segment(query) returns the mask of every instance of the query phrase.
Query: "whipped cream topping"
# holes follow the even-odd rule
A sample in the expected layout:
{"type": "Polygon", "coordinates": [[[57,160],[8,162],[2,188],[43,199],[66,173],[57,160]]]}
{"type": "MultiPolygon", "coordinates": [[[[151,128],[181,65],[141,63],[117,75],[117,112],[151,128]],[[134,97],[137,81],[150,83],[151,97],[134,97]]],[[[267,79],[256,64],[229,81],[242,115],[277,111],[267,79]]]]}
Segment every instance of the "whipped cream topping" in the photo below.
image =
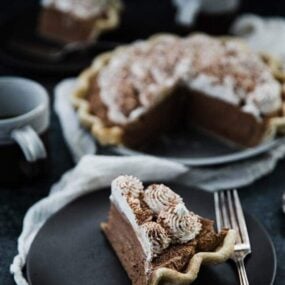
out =
{"type": "Polygon", "coordinates": [[[164,225],[169,232],[172,237],[179,243],[185,243],[195,238],[199,233],[202,227],[199,217],[192,212],[189,212],[183,203],[180,203],[173,207],[161,212],[158,217],[158,222],[164,225]]]}
{"type": "Polygon", "coordinates": [[[280,85],[274,78],[270,70],[257,54],[247,48],[239,41],[232,39],[225,42],[216,38],[204,35],[194,35],[184,38],[179,38],[172,36],[167,36],[159,38],[154,41],[141,41],[116,51],[108,63],[99,73],[97,79],[102,101],[108,108],[108,116],[111,121],[120,124],[126,124],[136,119],[162,99],[165,91],[180,85],[187,87],[192,90],[200,91],[208,95],[240,107],[247,106],[246,111],[250,113],[254,109],[253,115],[258,118],[278,111],[281,107],[281,91],[280,85]]]}
{"type": "Polygon", "coordinates": [[[167,209],[180,203],[182,203],[182,198],[171,190],[170,188],[162,184],[155,184],[151,185],[145,190],[144,195],[144,200],[152,211],[155,213],[158,213],[163,210],[167,209]]]}
{"type": "Polygon", "coordinates": [[[144,188],[142,182],[138,179],[136,177],[125,175],[123,175],[116,178],[116,179],[112,181],[112,188],[119,189],[121,190],[122,195],[129,197],[130,196],[134,198],[139,198],[139,197],[142,192],[144,188]]]}
{"type": "Polygon", "coordinates": [[[275,112],[280,109],[280,107],[282,104],[282,100],[281,96],[277,98],[276,98],[275,94],[277,94],[281,92],[281,85],[276,82],[267,82],[259,86],[253,91],[249,94],[248,99],[248,103],[250,102],[259,109],[261,113],[267,114],[271,114],[275,112]]]}
{"type": "MultiPolygon", "coordinates": [[[[185,243],[195,238],[199,233],[202,226],[198,216],[193,213],[188,211],[183,202],[182,198],[165,185],[159,185],[155,184],[148,187],[145,191],[141,182],[136,177],[124,175],[113,180],[110,199],[115,206],[122,214],[131,225],[136,234],[144,252],[147,261],[150,261],[161,253],[171,245],[169,244],[185,243]]],[[[146,272],[150,269],[146,267],[146,272]]]]}
{"type": "Polygon", "coordinates": [[[155,257],[161,253],[170,245],[171,241],[172,240],[168,237],[167,233],[163,227],[159,224],[155,222],[148,222],[143,224],[141,228],[145,233],[146,237],[149,241],[150,242],[153,254],[153,257],[155,257]]]}
{"type": "Polygon", "coordinates": [[[111,0],[42,0],[42,5],[46,7],[54,7],[59,10],[68,13],[72,14],[80,18],[87,18],[94,17],[99,15],[106,10],[106,9],[110,4],[111,0]]]}

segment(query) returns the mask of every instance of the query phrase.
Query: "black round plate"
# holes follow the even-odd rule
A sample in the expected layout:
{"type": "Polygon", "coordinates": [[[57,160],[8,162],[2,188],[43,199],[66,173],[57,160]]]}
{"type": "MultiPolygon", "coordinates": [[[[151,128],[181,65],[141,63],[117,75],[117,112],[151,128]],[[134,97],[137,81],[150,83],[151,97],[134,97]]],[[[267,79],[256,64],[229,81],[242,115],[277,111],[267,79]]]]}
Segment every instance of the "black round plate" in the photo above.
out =
{"type": "MultiPolygon", "coordinates": [[[[106,221],[110,204],[109,200],[110,190],[105,188],[104,191],[98,191],[79,198],[61,210],[49,219],[38,233],[30,249],[27,261],[27,277],[31,285],[76,285],[80,284],[89,285],[99,284],[104,285],[131,285],[130,281],[111,247],[100,230],[100,222],[106,221]]],[[[246,267],[250,285],[269,285],[274,283],[276,266],[276,256],[271,240],[262,226],[249,215],[246,216],[252,248],[252,254],[246,259],[246,267]]],[[[235,267],[232,261],[214,266],[203,266],[194,284],[237,285],[239,284],[235,267]]],[[[202,216],[214,219],[213,195],[203,191],[175,184],[170,186],[183,196],[186,205],[202,216]]]]}

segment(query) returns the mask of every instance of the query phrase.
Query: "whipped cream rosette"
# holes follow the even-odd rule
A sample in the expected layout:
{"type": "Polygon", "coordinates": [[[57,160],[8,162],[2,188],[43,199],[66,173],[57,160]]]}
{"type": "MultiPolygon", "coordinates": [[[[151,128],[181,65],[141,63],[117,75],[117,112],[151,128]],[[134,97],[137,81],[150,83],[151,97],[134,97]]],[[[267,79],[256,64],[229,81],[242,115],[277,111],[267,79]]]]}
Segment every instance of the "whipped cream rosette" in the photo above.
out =
{"type": "Polygon", "coordinates": [[[142,229],[145,233],[146,237],[149,241],[150,242],[154,257],[161,253],[165,249],[170,245],[171,241],[171,240],[164,228],[158,223],[154,222],[147,222],[142,225],[142,229]]]}
{"type": "Polygon", "coordinates": [[[174,240],[179,243],[185,243],[195,238],[199,233],[202,227],[198,216],[192,212],[189,212],[183,203],[180,203],[173,207],[169,207],[167,210],[163,210],[158,217],[158,222],[162,224],[167,230],[174,240]]]}
{"type": "Polygon", "coordinates": [[[143,190],[143,185],[141,181],[140,181],[136,178],[132,176],[128,176],[127,175],[123,176],[120,176],[114,180],[113,179],[112,186],[113,187],[117,189],[120,189],[123,195],[132,197],[137,198],[139,197],[143,190]]]}
{"type": "Polygon", "coordinates": [[[150,208],[152,210],[156,213],[158,213],[163,210],[182,202],[182,198],[174,192],[168,187],[162,184],[154,184],[152,185],[151,185],[145,190],[144,195],[144,200],[150,208]]]}

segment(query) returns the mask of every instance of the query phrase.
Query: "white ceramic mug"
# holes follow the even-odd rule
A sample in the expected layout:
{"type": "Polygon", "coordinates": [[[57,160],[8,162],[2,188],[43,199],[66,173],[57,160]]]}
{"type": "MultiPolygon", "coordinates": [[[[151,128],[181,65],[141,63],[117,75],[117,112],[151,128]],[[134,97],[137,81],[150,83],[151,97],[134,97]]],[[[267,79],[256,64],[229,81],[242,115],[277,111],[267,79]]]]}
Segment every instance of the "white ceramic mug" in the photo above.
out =
{"type": "Polygon", "coordinates": [[[25,157],[28,162],[35,162],[38,160],[47,158],[47,151],[39,135],[43,133],[49,128],[49,99],[47,91],[38,83],[28,79],[17,77],[0,77],[0,148],[6,145],[12,144],[16,142],[20,147],[25,157]]]}

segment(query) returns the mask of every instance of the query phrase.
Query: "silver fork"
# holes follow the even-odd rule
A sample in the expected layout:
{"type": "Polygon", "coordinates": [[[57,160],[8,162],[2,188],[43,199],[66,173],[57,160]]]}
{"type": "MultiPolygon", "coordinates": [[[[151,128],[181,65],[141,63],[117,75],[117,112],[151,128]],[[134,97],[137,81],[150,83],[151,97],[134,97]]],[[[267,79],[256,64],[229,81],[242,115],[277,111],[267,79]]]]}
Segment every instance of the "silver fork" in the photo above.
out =
{"type": "Polygon", "coordinates": [[[218,191],[214,193],[215,206],[215,210],[218,230],[221,230],[223,228],[231,228],[236,230],[237,236],[236,243],[234,248],[234,252],[231,258],[236,264],[238,272],[241,285],[247,285],[249,284],[244,263],[244,260],[247,255],[251,253],[251,247],[246,224],[242,208],[238,194],[237,190],[227,190],[225,191],[218,191]]]}

